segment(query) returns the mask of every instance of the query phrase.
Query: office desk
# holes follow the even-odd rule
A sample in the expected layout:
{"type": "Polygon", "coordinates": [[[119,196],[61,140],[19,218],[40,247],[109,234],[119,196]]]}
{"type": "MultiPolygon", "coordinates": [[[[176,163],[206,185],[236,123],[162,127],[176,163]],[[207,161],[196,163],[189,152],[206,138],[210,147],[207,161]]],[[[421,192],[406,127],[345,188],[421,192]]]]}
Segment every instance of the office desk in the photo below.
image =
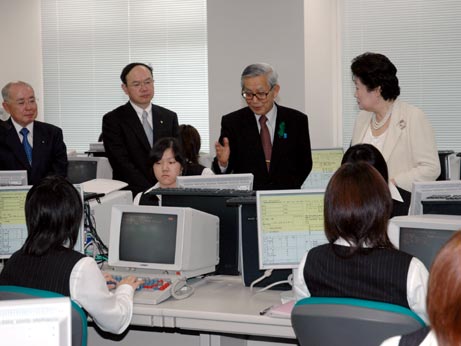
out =
{"type": "MultiPolygon", "coordinates": [[[[280,291],[266,291],[258,294],[252,293],[248,287],[243,286],[241,278],[236,276],[217,276],[207,278],[194,284],[195,292],[191,297],[183,300],[170,299],[158,305],[135,305],[133,318],[131,325],[153,328],[150,334],[148,329],[138,330],[133,329],[128,332],[123,340],[117,341],[117,345],[121,345],[125,342],[130,345],[152,343],[165,342],[169,345],[180,344],[208,346],[227,345],[273,345],[296,344],[295,336],[289,319],[275,318],[260,316],[259,312],[269,306],[280,303],[280,291]],[[187,331],[199,332],[188,336],[187,331]],[[187,332],[181,335],[181,331],[187,332]]],[[[105,340],[90,329],[89,338],[89,345],[112,345],[105,340]]]]}

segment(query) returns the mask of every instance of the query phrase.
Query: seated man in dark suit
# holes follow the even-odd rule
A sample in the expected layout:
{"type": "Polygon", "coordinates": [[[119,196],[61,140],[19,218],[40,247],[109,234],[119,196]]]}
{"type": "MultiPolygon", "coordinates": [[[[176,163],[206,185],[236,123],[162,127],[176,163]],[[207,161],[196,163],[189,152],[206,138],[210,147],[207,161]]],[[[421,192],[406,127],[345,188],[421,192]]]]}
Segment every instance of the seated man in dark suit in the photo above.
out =
{"type": "Polygon", "coordinates": [[[37,104],[33,88],[27,83],[20,81],[7,83],[2,89],[3,107],[10,117],[7,121],[0,121],[0,170],[27,170],[28,176],[28,183],[32,185],[37,183],[43,178],[50,175],[66,176],[68,163],[66,149],[63,139],[62,130],[56,126],[35,120],[37,116],[37,104]]]}
{"type": "Polygon", "coordinates": [[[129,98],[129,102],[111,111],[103,117],[102,132],[105,150],[113,170],[113,178],[128,183],[128,187],[134,195],[153,186],[156,182],[149,160],[149,154],[154,142],[164,137],[178,137],[178,123],[177,114],[165,108],[152,104],[151,101],[154,95],[154,81],[151,67],[142,63],[131,63],[124,68],[120,77],[123,83],[122,88],[129,98]]]}
{"type": "Polygon", "coordinates": [[[300,187],[312,169],[312,160],[307,116],[299,111],[278,105],[274,101],[278,94],[280,88],[278,84],[276,71],[268,64],[259,63],[247,66],[242,73],[241,80],[242,95],[249,106],[222,117],[220,140],[215,144],[216,156],[213,163],[213,169],[216,174],[225,173],[252,173],[254,177],[254,190],[283,189],[296,189],[300,187]]]}

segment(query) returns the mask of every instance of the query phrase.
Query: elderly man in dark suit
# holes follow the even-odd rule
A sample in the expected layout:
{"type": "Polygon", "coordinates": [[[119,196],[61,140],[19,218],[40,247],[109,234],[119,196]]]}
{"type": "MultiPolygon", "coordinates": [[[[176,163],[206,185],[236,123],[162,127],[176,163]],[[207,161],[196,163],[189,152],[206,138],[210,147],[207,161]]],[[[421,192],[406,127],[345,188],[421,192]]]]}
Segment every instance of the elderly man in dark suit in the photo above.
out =
{"type": "Polygon", "coordinates": [[[102,134],[105,149],[113,170],[113,178],[128,183],[128,187],[134,195],[153,186],[156,182],[152,167],[149,163],[149,154],[154,142],[164,137],[178,137],[178,121],[177,114],[165,108],[152,104],[151,101],[154,95],[154,84],[152,68],[144,63],[131,63],[124,68],[121,74],[122,88],[130,101],[108,113],[103,117],[102,134]]]}
{"type": "Polygon", "coordinates": [[[66,149],[63,139],[62,130],[56,126],[35,120],[37,116],[37,104],[33,88],[28,83],[21,81],[7,83],[2,89],[3,107],[10,117],[7,121],[0,121],[0,170],[27,170],[29,185],[35,184],[48,175],[55,175],[66,176],[68,163],[66,149]]]}
{"type": "Polygon", "coordinates": [[[241,80],[242,95],[249,106],[222,117],[220,140],[215,143],[216,155],[213,164],[213,170],[217,173],[252,173],[254,177],[254,190],[283,189],[296,189],[300,187],[312,169],[312,160],[307,116],[299,111],[278,105],[274,101],[280,90],[277,80],[277,73],[270,65],[262,63],[248,65],[242,73],[241,80]]]}

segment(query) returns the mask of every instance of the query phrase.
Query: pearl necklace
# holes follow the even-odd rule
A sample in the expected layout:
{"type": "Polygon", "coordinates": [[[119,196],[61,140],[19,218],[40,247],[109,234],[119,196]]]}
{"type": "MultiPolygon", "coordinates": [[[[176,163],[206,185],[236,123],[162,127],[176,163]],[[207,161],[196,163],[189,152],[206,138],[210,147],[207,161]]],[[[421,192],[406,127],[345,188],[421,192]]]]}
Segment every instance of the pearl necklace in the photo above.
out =
{"type": "Polygon", "coordinates": [[[381,121],[377,121],[376,114],[374,113],[372,114],[372,118],[371,125],[374,130],[378,130],[382,127],[383,127],[390,117],[392,113],[393,105],[394,104],[392,104],[384,117],[381,121]]]}

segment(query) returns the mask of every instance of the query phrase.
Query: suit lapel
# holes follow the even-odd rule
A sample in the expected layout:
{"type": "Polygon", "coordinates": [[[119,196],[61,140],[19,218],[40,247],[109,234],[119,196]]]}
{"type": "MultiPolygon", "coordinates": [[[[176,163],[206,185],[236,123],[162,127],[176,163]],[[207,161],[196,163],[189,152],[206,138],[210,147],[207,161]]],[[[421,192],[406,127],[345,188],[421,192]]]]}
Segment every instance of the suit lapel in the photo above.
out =
{"type": "Polygon", "coordinates": [[[388,161],[392,152],[394,149],[402,133],[400,125],[402,119],[402,115],[400,111],[400,103],[396,100],[393,107],[392,113],[387,135],[384,145],[383,150],[383,155],[386,161],[388,161]]]}
{"type": "Polygon", "coordinates": [[[284,135],[287,136],[286,130],[286,122],[287,120],[283,109],[276,104],[275,105],[277,108],[277,113],[275,126],[274,131],[274,136],[272,150],[271,163],[271,167],[276,166],[282,154],[282,150],[280,149],[281,145],[281,141],[287,140],[288,138],[284,138],[284,135]]]}
{"type": "Polygon", "coordinates": [[[6,136],[6,142],[9,147],[10,147],[11,151],[18,159],[22,164],[24,168],[30,170],[31,167],[26,156],[24,149],[15,128],[10,118],[8,121],[9,125],[9,127],[6,136]]]}
{"type": "MultiPolygon", "coordinates": [[[[135,110],[130,103],[129,101],[125,106],[127,108],[125,122],[132,130],[141,143],[142,143],[146,150],[150,151],[151,148],[143,127],[137,114],[135,110]]],[[[154,142],[155,140],[155,135],[154,137],[154,142]]]]}

